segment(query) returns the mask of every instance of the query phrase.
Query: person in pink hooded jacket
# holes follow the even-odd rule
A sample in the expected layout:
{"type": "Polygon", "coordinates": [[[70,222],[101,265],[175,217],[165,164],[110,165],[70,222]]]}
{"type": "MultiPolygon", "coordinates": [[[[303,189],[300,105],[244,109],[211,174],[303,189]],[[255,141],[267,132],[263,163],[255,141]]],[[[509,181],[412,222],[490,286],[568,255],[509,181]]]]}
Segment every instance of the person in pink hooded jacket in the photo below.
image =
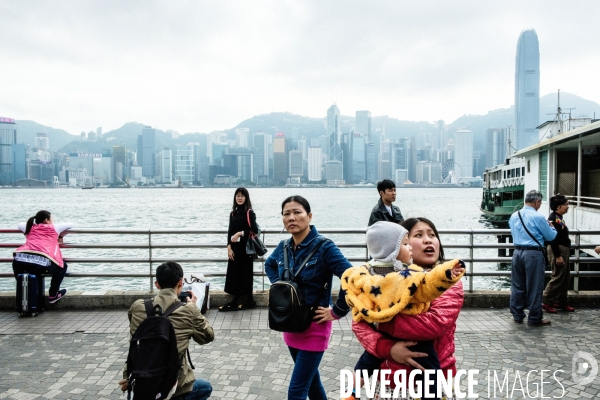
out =
{"type": "Polygon", "coordinates": [[[30,273],[38,275],[45,274],[52,274],[52,278],[49,290],[49,295],[48,299],[51,304],[56,302],[64,297],[66,293],[66,289],[59,289],[67,270],[67,264],[64,262],[60,248],[60,243],[67,230],[71,228],[73,224],[67,223],[54,225],[52,219],[51,213],[41,209],[34,217],[29,218],[26,224],[20,222],[19,229],[25,233],[26,243],[18,248],[14,253],[13,270],[16,279],[19,274],[26,273],[30,273]]]}
{"type": "MultiPolygon", "coordinates": [[[[367,351],[376,356],[385,359],[379,369],[388,369],[394,372],[402,369],[407,370],[407,374],[414,368],[423,369],[413,358],[426,357],[425,353],[414,352],[407,348],[414,345],[419,341],[433,340],[435,350],[439,358],[441,371],[448,377],[448,371],[452,371],[452,376],[456,375],[456,359],[454,355],[455,347],[454,337],[456,328],[456,322],[464,301],[463,287],[461,282],[457,282],[436,300],[432,301],[429,310],[425,313],[417,315],[397,314],[391,321],[379,324],[377,332],[365,321],[353,322],[352,328],[358,340],[367,351]],[[389,339],[390,335],[396,337],[401,337],[410,341],[400,341],[389,339]]],[[[444,261],[444,254],[437,230],[432,222],[424,218],[412,218],[405,220],[402,224],[409,232],[409,240],[413,253],[413,262],[419,265],[430,267],[444,261]]],[[[446,394],[444,399],[452,399],[451,394],[446,394]]]]}

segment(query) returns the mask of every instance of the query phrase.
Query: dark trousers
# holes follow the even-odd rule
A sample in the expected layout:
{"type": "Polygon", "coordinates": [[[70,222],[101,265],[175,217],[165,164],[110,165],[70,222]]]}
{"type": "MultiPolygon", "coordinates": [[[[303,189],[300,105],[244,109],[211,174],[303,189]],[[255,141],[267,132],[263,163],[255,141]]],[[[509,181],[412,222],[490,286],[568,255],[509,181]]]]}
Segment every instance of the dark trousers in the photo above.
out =
{"type": "Polygon", "coordinates": [[[48,266],[42,266],[35,264],[13,260],[12,266],[15,278],[16,279],[19,274],[28,273],[37,275],[50,274],[52,275],[49,291],[49,296],[56,296],[58,291],[67,271],[67,263],[63,261],[64,268],[52,263],[48,266]]]}
{"type": "Polygon", "coordinates": [[[561,266],[556,264],[556,260],[550,246],[548,246],[548,256],[552,269],[551,279],[548,283],[543,294],[543,302],[550,305],[557,304],[562,307],[568,306],[568,298],[567,298],[570,281],[570,248],[563,246],[559,246],[560,252],[565,264],[561,266]]]}
{"type": "Polygon", "coordinates": [[[320,379],[318,368],[324,353],[325,352],[301,350],[287,346],[294,362],[294,366],[288,390],[288,400],[306,400],[307,398],[311,400],[327,400],[327,396],[320,379]]]}
{"type": "Polygon", "coordinates": [[[544,275],[546,263],[545,257],[543,251],[531,250],[522,250],[516,249],[513,254],[511,270],[511,285],[510,310],[515,321],[522,321],[525,317],[524,309],[529,308],[528,323],[539,323],[542,319],[543,315],[542,304],[542,293],[544,289],[544,275]]]}
{"type": "MultiPolygon", "coordinates": [[[[434,347],[433,341],[420,341],[415,345],[408,347],[411,351],[427,353],[428,357],[414,358],[414,360],[426,370],[441,370],[440,362],[434,347]]],[[[355,370],[367,370],[369,375],[372,375],[375,370],[380,368],[381,364],[384,360],[373,355],[366,351],[365,350],[355,366],[355,370]]],[[[423,396],[422,399],[436,399],[435,393],[437,392],[437,381],[435,378],[433,384],[429,386],[429,392],[435,395],[432,397],[423,396]]],[[[424,380],[422,374],[419,380],[423,383],[424,380]]],[[[425,393],[425,389],[423,385],[423,393],[425,393]]]]}

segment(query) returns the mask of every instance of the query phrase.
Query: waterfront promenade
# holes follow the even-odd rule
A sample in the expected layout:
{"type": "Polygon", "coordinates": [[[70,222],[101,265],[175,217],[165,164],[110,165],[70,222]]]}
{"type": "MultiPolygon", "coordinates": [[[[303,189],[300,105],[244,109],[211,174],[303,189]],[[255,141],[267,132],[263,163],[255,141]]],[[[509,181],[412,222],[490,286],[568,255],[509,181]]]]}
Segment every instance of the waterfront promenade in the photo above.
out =
{"type": "MultiPolygon", "coordinates": [[[[128,330],[127,311],[122,309],[104,311],[82,310],[75,311],[59,310],[48,311],[35,318],[20,318],[14,311],[0,311],[0,399],[125,399],[117,385],[128,349],[128,330]]],[[[574,313],[561,313],[548,316],[553,321],[551,327],[535,328],[513,323],[508,309],[470,309],[461,311],[456,332],[456,354],[458,367],[464,369],[479,369],[478,382],[474,389],[480,398],[494,398],[493,392],[488,397],[488,372],[501,378],[507,373],[510,389],[517,387],[510,397],[506,385],[502,394],[497,390],[497,398],[541,398],[539,372],[528,373],[532,370],[551,370],[544,375],[544,396],[568,399],[595,399],[600,397],[600,376],[587,385],[574,384],[572,372],[574,354],[579,351],[586,352],[600,362],[600,309],[582,309],[574,313]],[[516,378],[518,372],[523,388],[516,378]]],[[[190,346],[197,376],[210,380],[214,389],[211,399],[285,399],[292,363],[280,334],[267,329],[267,308],[226,313],[209,310],[206,316],[215,330],[215,342],[202,346],[194,344],[190,346]]],[[[329,399],[339,399],[339,383],[340,369],[351,369],[362,352],[362,348],[354,337],[350,328],[350,317],[335,322],[330,348],[326,351],[320,370],[329,399]]],[[[581,376],[589,375],[590,367],[581,376]]]]}

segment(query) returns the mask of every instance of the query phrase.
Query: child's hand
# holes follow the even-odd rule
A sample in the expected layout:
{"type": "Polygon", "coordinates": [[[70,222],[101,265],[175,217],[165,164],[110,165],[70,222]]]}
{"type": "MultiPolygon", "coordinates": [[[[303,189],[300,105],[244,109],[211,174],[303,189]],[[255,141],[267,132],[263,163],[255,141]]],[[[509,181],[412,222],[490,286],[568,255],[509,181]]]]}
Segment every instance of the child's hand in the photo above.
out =
{"type": "Polygon", "coordinates": [[[451,271],[452,277],[454,279],[455,279],[463,273],[464,269],[461,263],[458,263],[457,265],[453,267],[451,271]]]}

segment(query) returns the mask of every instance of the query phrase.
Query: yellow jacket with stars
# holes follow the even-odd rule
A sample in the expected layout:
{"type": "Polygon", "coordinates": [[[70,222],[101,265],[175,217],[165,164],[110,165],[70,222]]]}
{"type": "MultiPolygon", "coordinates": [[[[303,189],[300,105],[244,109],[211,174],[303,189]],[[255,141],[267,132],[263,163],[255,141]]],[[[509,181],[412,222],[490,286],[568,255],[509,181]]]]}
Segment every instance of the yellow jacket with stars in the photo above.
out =
{"type": "MultiPolygon", "coordinates": [[[[413,315],[425,312],[429,309],[430,302],[440,296],[450,287],[462,278],[464,272],[452,279],[451,269],[461,261],[456,259],[438,265],[428,271],[414,264],[407,266],[400,271],[395,271],[382,275],[373,275],[370,271],[371,265],[367,264],[347,269],[341,279],[342,289],[346,291],[346,301],[351,308],[354,321],[364,320],[370,323],[377,323],[390,321],[397,313],[413,315]]],[[[377,264],[381,266],[393,264],[377,264]]]]}

